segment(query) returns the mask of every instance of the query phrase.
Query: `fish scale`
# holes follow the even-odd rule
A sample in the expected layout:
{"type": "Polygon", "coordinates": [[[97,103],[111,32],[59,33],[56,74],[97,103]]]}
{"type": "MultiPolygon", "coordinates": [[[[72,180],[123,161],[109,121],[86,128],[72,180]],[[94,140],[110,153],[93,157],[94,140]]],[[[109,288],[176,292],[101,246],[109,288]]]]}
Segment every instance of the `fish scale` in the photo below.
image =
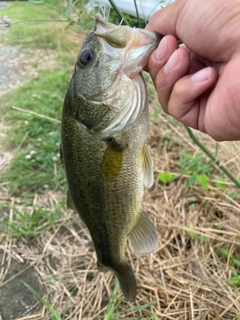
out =
{"type": "Polygon", "coordinates": [[[68,186],[68,205],[77,212],[85,223],[90,233],[96,251],[99,271],[111,270],[116,274],[125,298],[131,301],[135,301],[137,288],[134,274],[132,269],[125,257],[125,246],[128,239],[132,251],[138,255],[151,253],[158,247],[158,237],[156,229],[142,206],[143,184],[149,187],[153,182],[153,163],[146,145],[148,130],[148,101],[146,85],[141,73],[142,68],[146,63],[147,59],[160,40],[155,34],[145,30],[123,26],[116,26],[108,22],[105,18],[98,14],[93,29],[84,40],[64,102],[62,117],[61,140],[61,153],[65,169],[68,186]]]}

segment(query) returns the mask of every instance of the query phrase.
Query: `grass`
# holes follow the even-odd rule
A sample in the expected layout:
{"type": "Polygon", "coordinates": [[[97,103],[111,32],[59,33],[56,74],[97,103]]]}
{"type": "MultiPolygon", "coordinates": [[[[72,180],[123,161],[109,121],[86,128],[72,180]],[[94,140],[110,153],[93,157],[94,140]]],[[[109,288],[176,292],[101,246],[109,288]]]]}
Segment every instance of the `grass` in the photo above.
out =
{"type": "MultiPolygon", "coordinates": [[[[122,301],[118,299],[118,295],[119,289],[118,281],[115,277],[115,283],[113,291],[108,304],[106,312],[104,316],[104,320],[116,320],[123,315],[125,320],[133,319],[126,316],[131,312],[133,311],[137,311],[142,310],[146,312],[143,316],[138,318],[138,320],[144,319],[147,320],[152,320],[156,318],[157,314],[152,314],[149,318],[147,309],[152,306],[153,306],[157,303],[155,301],[141,305],[131,307],[118,312],[116,311],[122,302],[122,301]]],[[[51,303],[47,300],[42,297],[36,290],[29,285],[27,283],[23,282],[24,284],[31,293],[44,305],[51,315],[50,319],[55,320],[64,320],[68,318],[66,314],[65,316],[63,311],[63,315],[59,314],[57,307],[51,305],[51,303]]],[[[66,304],[66,306],[69,301],[69,298],[66,304]]]]}
{"type": "Polygon", "coordinates": [[[21,206],[12,205],[12,206],[7,203],[5,205],[4,211],[5,213],[2,217],[0,224],[2,234],[9,236],[16,242],[21,238],[30,239],[37,238],[45,232],[50,231],[54,231],[58,222],[64,221],[65,217],[62,216],[62,211],[63,203],[61,202],[57,205],[52,205],[51,207],[45,208],[37,205],[27,206],[29,199],[26,199],[21,206]]]}
{"type": "MultiPolygon", "coordinates": [[[[4,163],[4,170],[0,180],[0,251],[10,264],[12,258],[33,265],[41,280],[42,290],[38,292],[25,282],[30,294],[35,296],[43,307],[40,315],[37,311],[36,319],[66,320],[85,319],[147,319],[191,319],[212,320],[218,317],[224,320],[239,319],[240,309],[240,247],[239,230],[240,202],[239,193],[232,182],[227,180],[213,163],[206,158],[189,138],[184,128],[162,112],[156,100],[155,90],[148,80],[151,105],[150,120],[149,144],[154,160],[155,181],[153,188],[145,193],[144,204],[160,234],[159,249],[153,255],[135,258],[127,247],[126,252],[138,280],[138,297],[135,305],[124,301],[112,273],[101,274],[97,270],[94,249],[87,229],[77,216],[66,210],[65,203],[66,182],[59,157],[60,124],[62,104],[77,55],[80,41],[84,34],[74,36],[76,29],[65,29],[71,18],[68,4],[63,8],[58,0],[49,2],[69,17],[67,24],[51,22],[13,24],[19,20],[42,19],[58,20],[64,17],[42,4],[14,2],[1,12],[14,22],[4,39],[8,44],[20,46],[29,65],[38,74],[0,97],[0,110],[6,129],[2,152],[12,152],[13,156],[10,164],[4,163]],[[45,54],[49,61],[39,64],[45,54]]],[[[239,177],[239,143],[219,144],[218,156],[234,176],[239,177]]],[[[215,154],[216,144],[203,135],[199,135],[202,142],[215,154]]],[[[86,20],[87,25],[92,24],[92,19],[87,19],[81,1],[77,8],[86,20]]],[[[0,282],[1,294],[6,289],[0,282]]],[[[5,269],[0,275],[7,274],[5,269]]]]}
{"type": "Polygon", "coordinates": [[[127,308],[122,311],[117,312],[117,308],[119,307],[122,302],[118,297],[119,287],[118,281],[115,277],[115,282],[113,290],[110,299],[108,303],[107,310],[104,317],[104,320],[113,320],[113,319],[117,320],[122,315],[124,315],[124,319],[126,320],[131,319],[131,317],[129,318],[128,319],[127,314],[132,311],[136,311],[143,310],[147,312],[143,316],[138,318],[139,320],[142,319],[151,320],[156,318],[157,314],[153,314],[149,317],[147,309],[148,308],[155,305],[156,303],[155,301],[147,303],[142,305],[138,305],[131,307],[127,308]]]}
{"type": "Polygon", "coordinates": [[[63,320],[63,319],[54,306],[51,305],[48,301],[44,300],[38,292],[26,283],[24,281],[23,283],[27,288],[49,311],[52,316],[51,318],[50,316],[50,320],[63,320]]]}
{"type": "MultiPolygon", "coordinates": [[[[8,147],[17,151],[4,178],[8,181],[8,189],[11,194],[22,194],[38,192],[44,192],[48,189],[57,189],[64,179],[59,157],[60,143],[60,125],[47,119],[49,117],[60,121],[62,105],[76,58],[76,44],[73,40],[72,31],[66,32],[65,28],[67,24],[53,22],[49,23],[45,20],[59,20],[59,12],[56,11],[41,3],[36,4],[27,2],[16,2],[11,4],[1,12],[12,20],[12,25],[8,32],[7,43],[21,46],[21,48],[50,50],[55,53],[54,59],[58,62],[48,67],[47,63],[41,67],[47,70],[40,70],[39,75],[25,84],[1,98],[1,112],[4,116],[6,122],[10,128],[7,133],[7,137],[4,142],[8,147]],[[11,106],[32,111],[44,116],[41,118],[28,113],[14,111],[11,106]],[[28,20],[41,20],[41,22],[23,22],[28,20]],[[69,36],[62,36],[65,32],[69,36]],[[24,100],[18,98],[24,96],[24,100]]],[[[58,10],[64,12],[64,7],[59,5],[59,1],[53,0],[47,2],[58,10]]],[[[38,53],[32,63],[32,68],[38,68],[38,60],[42,59],[42,54],[38,53]]]]}
{"type": "Polygon", "coordinates": [[[64,178],[60,162],[59,152],[60,148],[60,125],[45,118],[41,118],[24,112],[19,112],[10,108],[14,106],[36,112],[45,116],[60,120],[61,116],[62,102],[68,85],[69,75],[62,71],[50,70],[43,71],[35,78],[13,92],[6,95],[2,98],[5,114],[5,121],[11,126],[7,133],[7,137],[5,143],[12,149],[18,150],[10,164],[10,170],[6,171],[5,179],[9,181],[8,188],[12,194],[28,192],[44,192],[44,189],[48,188],[52,189],[57,188],[57,184],[64,178]],[[19,99],[23,92],[27,98],[20,100],[19,99]],[[54,90],[51,92],[51,86],[54,90]]]}
{"type": "MultiPolygon", "coordinates": [[[[62,35],[67,25],[61,18],[62,18],[56,10],[52,10],[46,5],[42,3],[21,2],[17,1],[18,2],[10,3],[5,9],[1,10],[1,15],[7,15],[11,22],[11,27],[8,33],[8,42],[14,45],[18,45],[22,48],[39,49],[49,49],[61,51],[69,51],[74,48],[74,42],[69,41],[68,37],[63,37],[62,35]]],[[[60,11],[64,11],[64,8],[60,1],[57,0],[45,1],[60,11]]],[[[82,19],[84,23],[84,18],[82,18],[82,19]]]]}

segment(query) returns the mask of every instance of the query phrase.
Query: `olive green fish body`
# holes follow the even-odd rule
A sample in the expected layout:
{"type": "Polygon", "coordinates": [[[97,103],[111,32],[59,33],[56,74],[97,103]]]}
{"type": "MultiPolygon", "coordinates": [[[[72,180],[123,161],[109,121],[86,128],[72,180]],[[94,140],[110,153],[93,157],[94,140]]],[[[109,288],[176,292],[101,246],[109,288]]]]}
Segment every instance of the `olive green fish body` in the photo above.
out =
{"type": "MultiPolygon", "coordinates": [[[[148,131],[148,101],[146,87],[143,77],[138,71],[131,79],[125,74],[123,62],[115,54],[116,48],[103,48],[104,44],[98,41],[99,36],[91,32],[84,41],[80,54],[80,62],[76,64],[72,79],[65,98],[62,119],[61,148],[72,206],[77,211],[87,227],[91,235],[97,255],[99,270],[111,269],[116,273],[125,297],[130,300],[135,300],[136,294],[136,280],[131,267],[125,259],[125,242],[129,238],[130,246],[135,253],[140,254],[151,252],[157,248],[157,233],[153,225],[142,207],[143,183],[150,185],[152,181],[152,164],[150,156],[145,145],[148,131]],[[87,56],[90,51],[91,57],[87,56]]],[[[107,33],[108,45],[115,36],[107,33]]],[[[106,22],[102,18],[101,27],[106,22]]],[[[110,33],[114,26],[110,24],[110,33]]]]}

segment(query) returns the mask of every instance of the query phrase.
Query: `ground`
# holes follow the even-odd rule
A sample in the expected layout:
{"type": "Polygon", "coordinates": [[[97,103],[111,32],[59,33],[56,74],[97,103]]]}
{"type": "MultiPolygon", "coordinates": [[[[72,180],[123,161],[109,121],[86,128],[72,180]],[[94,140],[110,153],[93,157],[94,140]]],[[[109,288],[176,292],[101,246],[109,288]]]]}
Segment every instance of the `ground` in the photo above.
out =
{"type": "MultiPolygon", "coordinates": [[[[34,288],[39,291],[40,290],[40,286],[38,282],[38,275],[33,267],[29,267],[26,263],[18,261],[19,260],[12,259],[11,263],[8,268],[6,268],[7,260],[3,266],[3,269],[7,270],[7,273],[5,277],[4,282],[0,289],[1,300],[0,298],[0,311],[2,320],[15,319],[31,314],[37,310],[41,308],[36,298],[32,295],[23,282],[27,283],[34,288]]],[[[3,254],[0,254],[0,260],[3,261],[3,254]]]]}
{"type": "MultiPolygon", "coordinates": [[[[124,301],[120,291],[113,291],[117,286],[112,273],[100,274],[96,266],[96,257],[88,231],[78,217],[71,211],[67,211],[65,205],[60,203],[62,195],[60,191],[50,190],[34,195],[33,203],[45,208],[51,208],[51,204],[58,204],[63,217],[55,222],[55,227],[40,234],[38,238],[23,237],[17,243],[10,237],[0,234],[0,320],[52,319],[73,320],[127,319],[206,320],[240,320],[240,291],[239,287],[240,261],[239,221],[240,211],[239,191],[227,177],[219,182],[221,173],[216,163],[212,163],[208,186],[204,187],[198,184],[189,185],[192,167],[199,169],[206,162],[204,157],[199,157],[199,149],[186,134],[186,130],[158,109],[156,99],[150,93],[150,127],[148,143],[154,160],[154,184],[150,191],[145,189],[144,206],[159,231],[159,247],[155,253],[146,257],[135,257],[127,247],[126,255],[132,266],[138,282],[138,295],[135,305],[124,301]],[[37,291],[46,304],[38,300],[24,283],[37,291]],[[112,305],[113,313],[121,312],[114,316],[105,316],[112,305]],[[159,173],[170,179],[166,182],[160,181],[159,173]]],[[[38,73],[38,68],[30,68],[29,60],[38,53],[3,44],[0,47],[0,95],[12,89],[38,73]]],[[[218,145],[218,158],[222,165],[226,165],[235,177],[239,178],[240,159],[239,154],[239,143],[218,145]]],[[[11,206],[22,210],[22,202],[19,196],[9,196],[6,182],[0,179],[0,200],[5,200],[12,205],[4,209],[11,221],[12,213],[11,206]]],[[[7,169],[13,155],[12,151],[1,148],[0,157],[0,172],[7,169]]],[[[215,154],[215,142],[203,135],[195,133],[208,148],[215,154]]],[[[1,118],[0,129],[0,139],[4,139],[6,132],[6,125],[1,118]]],[[[48,54],[48,63],[54,63],[53,58],[48,54]]],[[[29,203],[28,211],[32,213],[32,205],[29,203]]]]}
{"type": "MultiPolygon", "coordinates": [[[[1,283],[0,292],[0,320],[7,320],[21,318],[33,313],[43,307],[39,303],[39,302],[23,283],[24,281],[37,290],[40,289],[39,277],[35,269],[18,257],[10,259],[11,252],[6,254],[0,252],[1,269],[0,274],[0,278],[4,278],[4,282],[1,283]]],[[[29,50],[20,50],[19,48],[2,43],[0,46],[0,96],[6,92],[14,88],[21,83],[31,77],[35,76],[37,72],[35,68],[31,68],[28,62],[29,56],[34,54],[29,50]]],[[[5,150],[1,150],[0,157],[0,168],[2,171],[9,162],[12,156],[12,152],[5,150]]],[[[0,144],[5,135],[4,133],[5,129],[3,122],[0,125],[0,144]]],[[[7,197],[6,192],[7,191],[0,187],[0,199],[7,197]]],[[[7,5],[7,2],[0,2],[0,9],[7,5]]],[[[0,27],[0,32],[7,32],[7,30],[0,27]]],[[[0,213],[0,219],[2,219],[1,212],[0,213]]],[[[0,242],[2,240],[0,235],[0,242]]]]}

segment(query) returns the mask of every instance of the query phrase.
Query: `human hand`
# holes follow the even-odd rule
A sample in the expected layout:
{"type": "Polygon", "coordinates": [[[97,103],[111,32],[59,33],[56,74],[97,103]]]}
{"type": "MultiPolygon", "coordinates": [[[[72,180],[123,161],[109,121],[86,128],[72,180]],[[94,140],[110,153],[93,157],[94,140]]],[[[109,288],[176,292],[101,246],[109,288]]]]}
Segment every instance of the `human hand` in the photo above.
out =
{"type": "Polygon", "coordinates": [[[157,91],[158,97],[164,111],[184,124],[208,134],[217,141],[226,140],[240,140],[240,134],[240,5],[239,0],[226,1],[222,0],[209,0],[205,2],[201,0],[176,0],[174,3],[154,13],[145,29],[147,29],[167,36],[163,38],[158,47],[152,54],[149,60],[147,68],[152,78],[157,91]],[[183,45],[178,45],[178,38],[182,41],[183,45]]]}

